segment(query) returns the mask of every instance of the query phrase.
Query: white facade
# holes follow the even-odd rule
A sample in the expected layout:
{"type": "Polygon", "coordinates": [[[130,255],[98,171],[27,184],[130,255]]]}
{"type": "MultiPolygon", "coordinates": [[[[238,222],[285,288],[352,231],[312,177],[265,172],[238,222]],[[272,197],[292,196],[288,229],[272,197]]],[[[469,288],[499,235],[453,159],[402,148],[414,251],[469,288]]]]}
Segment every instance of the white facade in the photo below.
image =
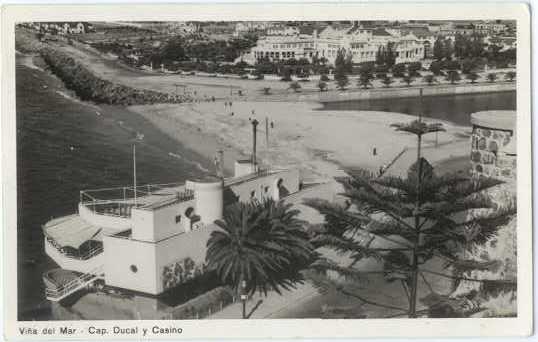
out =
{"type": "Polygon", "coordinates": [[[385,31],[378,35],[373,30],[356,27],[341,29],[336,29],[329,26],[319,33],[315,32],[311,35],[296,34],[292,35],[266,36],[259,39],[256,46],[251,49],[250,54],[244,57],[245,61],[253,64],[262,59],[268,59],[273,61],[305,58],[311,62],[314,57],[321,58],[326,58],[329,64],[334,64],[339,50],[351,55],[353,63],[371,62],[376,60],[376,55],[380,48],[385,48],[389,42],[394,44],[396,56],[396,63],[416,62],[424,58],[424,45],[419,39],[411,34],[403,36],[385,31]]]}

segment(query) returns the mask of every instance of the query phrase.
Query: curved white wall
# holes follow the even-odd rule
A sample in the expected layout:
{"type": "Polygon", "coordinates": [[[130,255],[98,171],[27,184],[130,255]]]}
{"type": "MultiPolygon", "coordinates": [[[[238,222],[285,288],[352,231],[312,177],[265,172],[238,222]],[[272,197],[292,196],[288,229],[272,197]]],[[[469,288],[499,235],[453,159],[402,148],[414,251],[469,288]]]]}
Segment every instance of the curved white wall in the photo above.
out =
{"type": "Polygon", "coordinates": [[[128,218],[115,216],[99,214],[94,212],[85,206],[83,204],[79,203],[78,209],[80,217],[87,222],[95,226],[105,228],[111,232],[119,232],[131,228],[132,224],[131,218],[128,218]]]}
{"type": "Polygon", "coordinates": [[[195,213],[201,217],[201,221],[205,224],[211,224],[216,220],[222,218],[223,212],[223,185],[221,181],[208,183],[196,182],[194,184],[195,213]]]}

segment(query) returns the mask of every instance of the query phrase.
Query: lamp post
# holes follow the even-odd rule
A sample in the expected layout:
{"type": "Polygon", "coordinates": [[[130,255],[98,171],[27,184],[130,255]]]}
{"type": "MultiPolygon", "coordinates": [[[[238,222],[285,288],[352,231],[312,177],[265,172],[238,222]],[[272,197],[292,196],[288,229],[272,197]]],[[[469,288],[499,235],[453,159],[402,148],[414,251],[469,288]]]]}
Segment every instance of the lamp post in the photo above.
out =
{"type": "Polygon", "coordinates": [[[134,195],[134,202],[135,208],[137,205],[137,183],[136,164],[136,140],[133,144],[133,179],[134,187],[133,185],[134,195]]]}
{"type": "Polygon", "coordinates": [[[246,303],[247,299],[246,288],[246,281],[244,280],[241,281],[240,298],[242,302],[242,318],[244,319],[248,318],[246,316],[246,303]]]}

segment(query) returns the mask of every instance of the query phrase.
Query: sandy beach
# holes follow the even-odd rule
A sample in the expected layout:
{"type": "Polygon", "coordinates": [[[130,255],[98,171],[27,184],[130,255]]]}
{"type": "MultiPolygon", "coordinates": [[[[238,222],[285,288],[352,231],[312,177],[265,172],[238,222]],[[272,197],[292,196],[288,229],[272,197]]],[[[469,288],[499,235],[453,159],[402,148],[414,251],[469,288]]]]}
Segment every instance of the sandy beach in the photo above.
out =
{"type": "MultiPolygon", "coordinates": [[[[200,154],[212,159],[219,148],[224,151],[225,165],[228,170],[232,170],[233,160],[250,156],[252,148],[252,126],[248,120],[256,118],[260,123],[258,127],[258,160],[275,168],[299,167],[305,181],[324,181],[342,174],[342,167],[360,167],[375,171],[382,165],[389,166],[399,154],[400,156],[387,171],[392,174],[403,174],[416,156],[416,139],[411,135],[395,131],[389,124],[414,120],[413,116],[397,113],[362,111],[334,111],[320,110],[320,104],[308,102],[234,102],[231,109],[222,102],[210,102],[178,105],[164,104],[128,107],[129,109],[142,115],[164,132],[200,154]],[[266,139],[266,117],[269,124],[268,145],[266,139]],[[376,155],[372,152],[375,147],[376,155]]],[[[425,137],[423,142],[424,156],[433,163],[450,158],[461,157],[470,153],[469,134],[470,128],[444,122],[446,132],[438,133],[437,140],[434,134],[425,137]]],[[[424,118],[427,123],[433,120],[424,118]]]]}

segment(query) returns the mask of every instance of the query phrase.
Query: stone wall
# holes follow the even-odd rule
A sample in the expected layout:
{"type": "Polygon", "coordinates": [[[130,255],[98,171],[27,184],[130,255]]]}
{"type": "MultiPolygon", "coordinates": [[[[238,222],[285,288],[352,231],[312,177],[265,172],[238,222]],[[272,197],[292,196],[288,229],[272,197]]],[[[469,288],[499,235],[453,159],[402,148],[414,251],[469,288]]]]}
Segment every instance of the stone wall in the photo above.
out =
{"type": "MultiPolygon", "coordinates": [[[[465,280],[460,281],[456,289],[451,295],[451,297],[472,299],[473,304],[482,309],[472,317],[510,317],[517,316],[517,290],[512,286],[498,286],[493,289],[488,280],[503,280],[509,283],[517,283],[517,224],[516,215],[513,215],[509,223],[499,228],[495,236],[490,237],[486,243],[466,252],[463,258],[483,262],[495,262],[496,266],[489,270],[475,270],[465,274],[468,278],[481,280],[480,282],[465,280]]],[[[516,113],[512,111],[487,111],[472,114],[471,119],[473,126],[471,141],[471,160],[472,168],[471,173],[475,176],[484,175],[502,180],[506,182],[486,191],[489,198],[496,206],[495,210],[514,205],[517,197],[516,190],[517,153],[516,148],[516,113]]],[[[468,219],[472,219],[472,210],[468,219]]]]}
{"type": "Polygon", "coordinates": [[[495,129],[473,125],[471,155],[471,163],[472,167],[471,172],[474,175],[481,175],[504,179],[516,179],[516,155],[508,153],[505,148],[513,138],[513,131],[509,130],[503,130],[495,129]]]}

